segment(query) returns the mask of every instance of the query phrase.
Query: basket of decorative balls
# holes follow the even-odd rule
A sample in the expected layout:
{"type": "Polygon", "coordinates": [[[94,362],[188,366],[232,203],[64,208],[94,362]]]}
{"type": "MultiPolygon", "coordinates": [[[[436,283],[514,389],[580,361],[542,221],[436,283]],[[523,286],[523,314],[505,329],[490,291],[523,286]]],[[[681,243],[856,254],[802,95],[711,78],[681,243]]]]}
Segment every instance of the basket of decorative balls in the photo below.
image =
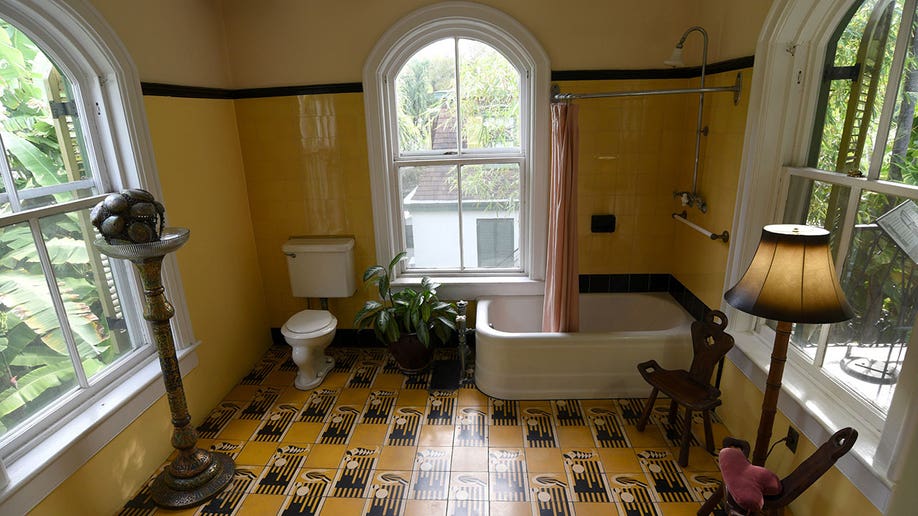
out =
{"type": "Polygon", "coordinates": [[[93,225],[98,229],[105,241],[109,244],[148,243],[159,241],[163,231],[165,221],[163,205],[157,201],[151,193],[141,189],[130,189],[117,193],[110,194],[93,208],[90,215],[93,225]]]}

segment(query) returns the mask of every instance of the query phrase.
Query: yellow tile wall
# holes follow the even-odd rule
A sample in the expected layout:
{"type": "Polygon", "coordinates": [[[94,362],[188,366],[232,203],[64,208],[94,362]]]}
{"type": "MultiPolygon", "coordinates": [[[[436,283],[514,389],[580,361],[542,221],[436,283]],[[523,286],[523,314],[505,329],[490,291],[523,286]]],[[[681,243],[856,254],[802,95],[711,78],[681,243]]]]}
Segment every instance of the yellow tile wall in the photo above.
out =
{"type": "MultiPolygon", "coordinates": [[[[578,237],[581,274],[648,273],[668,273],[671,268],[674,230],[670,215],[676,205],[672,193],[676,188],[677,170],[691,165],[686,153],[690,135],[685,116],[685,97],[668,95],[663,96],[623,97],[578,100],[580,137],[578,189],[578,237]],[[615,214],[616,228],[615,233],[590,233],[590,219],[593,214],[615,214]]],[[[614,81],[567,81],[558,83],[564,93],[583,93],[685,88],[687,80],[618,80],[614,81]]]]}
{"type": "MultiPolygon", "coordinates": [[[[306,301],[292,296],[282,244],[291,236],[316,235],[354,236],[355,242],[355,268],[359,279],[365,268],[376,262],[363,104],[362,94],[335,94],[279,97],[236,100],[236,107],[240,138],[260,269],[264,278],[270,326],[281,327],[290,315],[306,307],[306,301]]],[[[339,327],[350,328],[354,315],[366,297],[361,286],[353,298],[330,300],[330,310],[339,318],[339,327]]]]}
{"type": "MultiPolygon", "coordinates": [[[[738,104],[734,105],[732,93],[717,93],[705,95],[704,124],[708,129],[708,134],[702,137],[699,169],[697,179],[697,191],[707,202],[707,212],[703,213],[696,208],[686,209],[689,220],[712,232],[719,234],[732,228],[749,95],[748,86],[751,76],[751,69],[741,70],[745,83],[738,104]]],[[[672,274],[710,308],[721,307],[727,258],[731,243],[713,240],[674,220],[672,274]]],[[[680,190],[690,190],[692,180],[692,163],[694,155],[694,133],[697,115],[697,97],[693,96],[685,107],[692,133],[688,165],[679,169],[677,181],[680,190]]],[[[737,71],[708,76],[706,86],[733,86],[737,71]]],[[[690,87],[699,87],[699,81],[695,79],[689,82],[690,87]]]]}

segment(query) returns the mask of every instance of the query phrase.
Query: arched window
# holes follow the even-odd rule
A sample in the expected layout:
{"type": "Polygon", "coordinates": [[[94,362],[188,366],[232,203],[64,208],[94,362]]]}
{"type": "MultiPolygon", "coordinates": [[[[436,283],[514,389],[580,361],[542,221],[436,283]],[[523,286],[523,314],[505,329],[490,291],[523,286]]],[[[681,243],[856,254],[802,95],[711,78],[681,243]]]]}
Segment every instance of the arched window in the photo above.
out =
{"type": "MultiPolygon", "coordinates": [[[[815,225],[830,230],[840,282],[856,313],[850,321],[828,325],[795,325],[784,383],[801,403],[800,411],[786,411],[799,417],[795,424],[814,428],[853,426],[862,434],[856,451],[863,461],[845,460],[839,466],[882,511],[889,501],[889,480],[895,481],[897,454],[913,445],[914,435],[902,430],[915,424],[917,415],[907,407],[915,403],[913,377],[918,371],[918,357],[907,349],[918,339],[918,192],[918,138],[915,103],[918,80],[918,22],[915,0],[821,0],[804,5],[786,0],[775,3],[756,52],[756,69],[748,119],[743,168],[734,229],[737,245],[733,248],[726,283],[733,285],[752,256],[762,225],[779,222],[815,225]],[[871,474],[863,474],[864,463],[871,474]]],[[[773,337],[772,323],[735,313],[734,325],[751,331],[737,342],[750,363],[762,362],[773,337]]],[[[822,429],[808,436],[814,442],[822,442],[822,429]]]]}
{"type": "Polygon", "coordinates": [[[484,285],[499,286],[502,281],[539,280],[544,274],[547,165],[549,67],[544,53],[529,33],[505,14],[481,5],[452,2],[421,9],[402,20],[385,34],[367,60],[364,73],[377,256],[383,262],[403,250],[409,253],[400,275],[405,282],[424,275],[436,276],[444,283],[462,284],[471,278],[480,294],[484,285]]]}
{"type": "MultiPolygon", "coordinates": [[[[127,422],[146,407],[133,407],[134,413],[113,412],[143,389],[136,382],[159,374],[150,332],[142,317],[139,285],[130,265],[101,255],[92,243],[98,237],[89,221],[89,209],[109,193],[131,187],[145,188],[160,197],[145,120],[142,115],[139,81],[128,56],[95,11],[81,2],[50,0],[8,0],[0,4],[0,460],[18,466],[10,490],[14,492],[45,466],[35,451],[45,448],[67,451],[74,442],[92,433],[94,443],[82,446],[90,455],[114,435],[95,433],[101,419],[116,415],[127,422]]],[[[176,341],[188,345],[192,341],[174,264],[167,264],[164,270],[169,294],[178,311],[176,341]]],[[[23,512],[48,492],[33,488],[23,501],[16,493],[3,506],[13,512],[23,512]]],[[[65,469],[80,466],[71,456],[65,469]]]]}

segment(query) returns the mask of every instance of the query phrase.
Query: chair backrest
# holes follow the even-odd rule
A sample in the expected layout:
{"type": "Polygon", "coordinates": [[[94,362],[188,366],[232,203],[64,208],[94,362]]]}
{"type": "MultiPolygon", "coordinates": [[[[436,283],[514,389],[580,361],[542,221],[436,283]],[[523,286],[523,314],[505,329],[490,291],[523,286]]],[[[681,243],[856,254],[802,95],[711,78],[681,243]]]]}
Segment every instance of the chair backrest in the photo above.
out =
{"type": "Polygon", "coordinates": [[[735,344],[732,336],[724,332],[728,322],[726,315],[718,310],[712,310],[706,313],[703,320],[694,322],[691,328],[694,356],[689,373],[694,379],[703,383],[709,384],[715,366],[735,344]]]}
{"type": "Polygon", "coordinates": [[[787,476],[781,480],[782,488],[781,494],[771,497],[765,496],[765,509],[783,507],[789,504],[801,494],[834,465],[837,460],[851,449],[857,440],[858,432],[849,426],[836,432],[809,457],[787,476]]]}

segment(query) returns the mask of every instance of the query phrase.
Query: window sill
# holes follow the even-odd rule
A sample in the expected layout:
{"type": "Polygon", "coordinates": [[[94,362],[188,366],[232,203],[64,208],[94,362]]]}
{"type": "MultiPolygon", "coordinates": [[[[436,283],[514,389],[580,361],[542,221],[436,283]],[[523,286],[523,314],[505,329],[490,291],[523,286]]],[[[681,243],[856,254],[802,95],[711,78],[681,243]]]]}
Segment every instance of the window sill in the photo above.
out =
{"type": "MultiPolygon", "coordinates": [[[[824,442],[838,429],[848,426],[855,427],[858,432],[858,439],[851,453],[840,458],[836,464],[839,469],[881,512],[885,512],[891,495],[892,483],[887,477],[885,471],[880,471],[873,461],[880,441],[880,431],[865,421],[822,387],[792,361],[788,361],[785,368],[778,404],[779,409],[809,440],[818,445],[824,442]]],[[[736,345],[727,356],[760,390],[764,390],[765,380],[770,362],[771,342],[767,342],[761,337],[748,332],[734,332],[736,345]]],[[[773,437],[781,435],[782,429],[776,429],[773,437]]]]}
{"type": "MultiPolygon", "coordinates": [[[[154,353],[133,371],[126,373],[120,385],[81,409],[78,415],[24,455],[6,466],[10,484],[0,489],[0,514],[25,514],[74,473],[165,393],[158,356],[154,353]]],[[[199,342],[178,351],[179,366],[183,377],[197,366],[198,358],[194,350],[199,342]]]]}
{"type": "MultiPolygon", "coordinates": [[[[441,299],[457,300],[462,299],[476,299],[483,296],[506,295],[510,296],[525,295],[544,295],[544,281],[531,279],[523,276],[518,277],[498,276],[490,277],[483,276],[473,277],[466,277],[446,276],[442,277],[430,276],[431,280],[439,284],[438,294],[441,299]]],[[[420,286],[421,277],[400,277],[391,283],[396,287],[420,286]]]]}

